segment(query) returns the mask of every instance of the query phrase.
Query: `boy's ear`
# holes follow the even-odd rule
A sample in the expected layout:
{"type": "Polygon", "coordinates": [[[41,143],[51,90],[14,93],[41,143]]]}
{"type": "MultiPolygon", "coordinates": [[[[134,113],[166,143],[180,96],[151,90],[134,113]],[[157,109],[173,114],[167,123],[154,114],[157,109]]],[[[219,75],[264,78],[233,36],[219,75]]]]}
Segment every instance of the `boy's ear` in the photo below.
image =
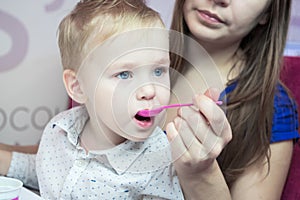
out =
{"type": "Polygon", "coordinates": [[[72,99],[80,104],[82,104],[86,102],[87,98],[84,93],[81,89],[78,79],[76,75],[76,72],[70,69],[65,69],[63,72],[63,80],[66,90],[68,94],[72,99]]]}

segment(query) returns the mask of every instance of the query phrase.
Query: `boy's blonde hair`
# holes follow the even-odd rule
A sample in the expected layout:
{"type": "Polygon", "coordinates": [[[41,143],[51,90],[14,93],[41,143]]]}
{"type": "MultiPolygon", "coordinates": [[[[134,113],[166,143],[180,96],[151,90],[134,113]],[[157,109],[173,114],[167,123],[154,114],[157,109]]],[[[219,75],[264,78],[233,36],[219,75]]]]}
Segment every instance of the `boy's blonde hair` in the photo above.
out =
{"type": "Polygon", "coordinates": [[[71,13],[64,18],[60,24],[58,30],[58,40],[63,68],[66,69],[72,69],[76,71],[80,66],[82,61],[93,48],[110,37],[125,30],[128,30],[145,27],[156,27],[158,22],[163,25],[160,15],[155,11],[147,6],[143,0],[81,0],[76,6],[71,13]]]}

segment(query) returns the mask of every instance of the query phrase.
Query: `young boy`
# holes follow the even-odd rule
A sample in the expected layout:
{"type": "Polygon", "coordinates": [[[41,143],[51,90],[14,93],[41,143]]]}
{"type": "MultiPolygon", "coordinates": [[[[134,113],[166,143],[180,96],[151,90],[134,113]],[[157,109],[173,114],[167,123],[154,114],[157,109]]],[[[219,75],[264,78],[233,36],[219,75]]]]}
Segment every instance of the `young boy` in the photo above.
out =
{"type": "MultiPolygon", "coordinates": [[[[41,196],[46,199],[183,199],[183,195],[172,165],[168,140],[162,131],[156,127],[160,125],[164,118],[163,114],[153,117],[143,117],[136,114],[141,110],[150,109],[154,106],[168,104],[170,96],[169,69],[168,36],[159,14],[147,7],[142,0],[82,0],[69,15],[64,18],[59,27],[59,44],[63,67],[63,80],[67,91],[70,97],[81,105],[61,113],[54,117],[45,128],[36,158],[36,171],[41,196]]],[[[12,160],[9,174],[17,170],[17,162],[21,154],[15,153],[12,160]]]]}

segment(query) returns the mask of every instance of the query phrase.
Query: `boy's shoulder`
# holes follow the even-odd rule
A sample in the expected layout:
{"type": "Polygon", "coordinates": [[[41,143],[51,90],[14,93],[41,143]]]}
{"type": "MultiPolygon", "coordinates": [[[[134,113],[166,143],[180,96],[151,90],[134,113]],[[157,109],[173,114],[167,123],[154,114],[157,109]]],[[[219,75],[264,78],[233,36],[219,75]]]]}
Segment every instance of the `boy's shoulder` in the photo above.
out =
{"type": "Polygon", "coordinates": [[[66,110],[64,110],[58,113],[52,118],[51,119],[49,122],[50,124],[50,122],[55,123],[57,121],[62,120],[60,119],[72,118],[76,118],[82,114],[86,113],[86,110],[84,106],[75,106],[77,107],[73,107],[66,110]]]}
{"type": "Polygon", "coordinates": [[[83,126],[89,117],[86,108],[83,106],[77,106],[61,112],[56,115],[50,120],[45,128],[45,130],[56,127],[54,126],[58,126],[61,128],[66,130],[72,127],[76,124],[78,125],[83,124],[83,126]]]}

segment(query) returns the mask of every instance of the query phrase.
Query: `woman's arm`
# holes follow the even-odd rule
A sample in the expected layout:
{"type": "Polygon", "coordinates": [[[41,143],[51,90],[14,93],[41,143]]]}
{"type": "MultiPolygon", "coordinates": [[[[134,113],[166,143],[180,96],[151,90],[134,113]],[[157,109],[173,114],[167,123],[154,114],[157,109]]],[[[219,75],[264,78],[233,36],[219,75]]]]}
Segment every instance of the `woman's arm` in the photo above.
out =
{"type": "Polygon", "coordinates": [[[23,153],[34,154],[36,153],[38,149],[38,145],[18,146],[20,145],[11,145],[0,143],[0,175],[7,175],[7,173],[9,169],[12,158],[12,152],[18,152],[23,153]]]}
{"type": "Polygon", "coordinates": [[[293,142],[290,140],[271,144],[270,149],[271,149],[270,166],[270,170],[268,174],[268,167],[267,162],[256,165],[246,170],[244,174],[235,182],[231,190],[232,196],[233,199],[237,199],[250,200],[254,199],[271,200],[280,200],[282,192],[288,172],[292,155],[293,146],[293,142]]]}
{"type": "Polygon", "coordinates": [[[16,145],[11,145],[0,143],[0,150],[3,150],[13,152],[13,151],[15,152],[26,153],[33,154],[37,153],[38,148],[38,144],[36,145],[28,145],[24,146],[16,145]]]}
{"type": "Polygon", "coordinates": [[[210,168],[204,171],[200,172],[196,174],[191,174],[190,177],[186,176],[183,174],[179,175],[179,179],[183,190],[184,191],[185,199],[190,200],[220,200],[218,199],[226,200],[230,200],[231,198],[229,189],[226,183],[222,173],[216,161],[214,161],[210,167],[210,168]]]}
{"type": "Polygon", "coordinates": [[[262,163],[247,169],[243,175],[235,182],[230,191],[224,180],[222,173],[215,160],[209,169],[198,174],[194,174],[189,177],[183,174],[179,175],[181,184],[186,197],[186,199],[220,199],[221,196],[223,200],[227,199],[240,200],[240,199],[247,200],[259,199],[266,200],[280,200],[282,192],[288,172],[292,153],[292,141],[283,141],[285,142],[276,143],[271,145],[270,171],[267,175],[268,166],[267,163],[262,163]]]}
{"type": "Polygon", "coordinates": [[[25,146],[11,145],[1,144],[0,142],[0,175],[12,177],[19,179],[23,182],[24,185],[35,189],[38,189],[38,184],[37,177],[35,169],[35,159],[36,153],[39,145],[31,145],[25,146]]]}
{"type": "Polygon", "coordinates": [[[12,157],[12,152],[1,150],[0,151],[0,175],[7,175],[10,165],[12,157]]]}
{"type": "Polygon", "coordinates": [[[22,181],[25,186],[28,186],[35,189],[38,189],[38,183],[35,166],[35,160],[36,154],[27,154],[2,150],[0,150],[0,175],[5,176],[16,178],[22,181]]]}
{"type": "Polygon", "coordinates": [[[199,109],[191,108],[181,108],[173,122],[168,123],[166,129],[168,138],[171,144],[172,152],[172,156],[174,160],[174,165],[182,187],[186,199],[195,199],[199,200],[203,199],[208,200],[221,198],[222,200],[231,199],[230,192],[220,169],[217,163],[216,159],[223,149],[226,144],[230,141],[232,136],[230,126],[222,109],[214,103],[217,99],[209,95],[211,91],[203,95],[197,95],[194,100],[194,105],[199,109]]]}
{"type": "Polygon", "coordinates": [[[282,191],[289,169],[293,145],[292,141],[285,141],[271,144],[270,169],[268,174],[268,165],[266,161],[255,165],[245,171],[237,180],[229,190],[216,159],[226,145],[231,139],[231,131],[230,126],[223,111],[219,107],[215,105],[213,100],[204,95],[199,95],[194,98],[194,103],[198,110],[190,108],[180,109],[176,117],[172,122],[168,124],[166,129],[169,141],[171,142],[172,154],[174,161],[174,165],[184,192],[186,199],[208,200],[221,198],[225,200],[229,199],[240,200],[254,199],[271,200],[280,199],[282,191]]]}

